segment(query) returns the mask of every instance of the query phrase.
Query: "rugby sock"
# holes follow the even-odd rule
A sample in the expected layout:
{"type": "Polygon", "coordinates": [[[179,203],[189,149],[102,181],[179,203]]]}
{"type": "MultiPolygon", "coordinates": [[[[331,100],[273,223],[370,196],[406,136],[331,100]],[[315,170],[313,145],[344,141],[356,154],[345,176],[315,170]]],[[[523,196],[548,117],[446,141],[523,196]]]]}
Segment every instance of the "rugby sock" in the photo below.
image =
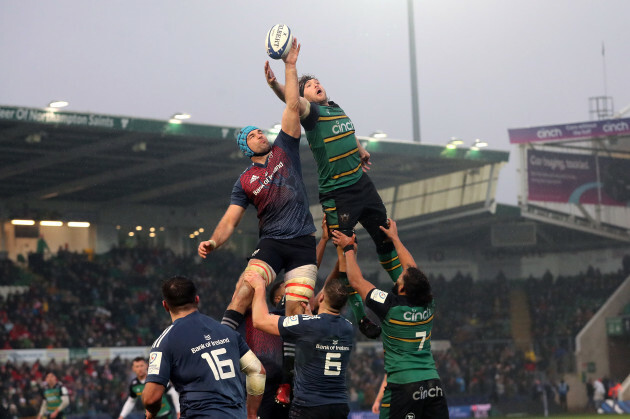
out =
{"type": "Polygon", "coordinates": [[[384,253],[379,253],[378,256],[381,265],[386,271],[390,277],[393,282],[396,282],[398,278],[403,271],[403,268],[399,260],[396,250],[392,250],[392,251],[384,253]]]}
{"type": "Polygon", "coordinates": [[[349,284],[346,272],[339,272],[339,277],[338,277],[342,284],[344,284],[348,293],[348,304],[351,308],[357,322],[359,322],[362,318],[366,316],[364,308],[363,302],[359,294],[349,284]]]}
{"type": "Polygon", "coordinates": [[[236,330],[243,321],[245,317],[244,315],[235,310],[227,309],[224,313],[221,323],[235,330],[236,330]]]}
{"type": "Polygon", "coordinates": [[[295,344],[286,342],[283,342],[283,357],[282,374],[282,378],[281,383],[285,384],[292,384],[293,378],[293,373],[295,357],[295,344]]]}

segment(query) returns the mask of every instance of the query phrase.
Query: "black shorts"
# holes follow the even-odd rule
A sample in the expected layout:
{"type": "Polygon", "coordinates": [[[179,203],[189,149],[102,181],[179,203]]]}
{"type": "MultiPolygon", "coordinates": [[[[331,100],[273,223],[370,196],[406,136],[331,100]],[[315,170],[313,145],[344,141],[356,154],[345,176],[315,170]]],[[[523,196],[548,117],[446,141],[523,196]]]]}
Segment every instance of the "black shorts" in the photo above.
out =
{"type": "Polygon", "coordinates": [[[448,419],[449,415],[447,403],[440,380],[438,379],[433,379],[405,384],[400,384],[388,383],[383,398],[380,411],[380,418],[393,419],[404,419],[408,418],[423,419],[448,419]]]}
{"type": "Polygon", "coordinates": [[[382,200],[375,186],[365,172],[356,184],[320,195],[320,200],[329,228],[341,230],[345,235],[351,236],[356,224],[360,223],[370,235],[377,246],[378,253],[387,252],[393,250],[393,245],[389,244],[382,249],[383,243],[387,240],[385,235],[378,226],[387,226],[387,212],[382,200]]]}
{"type": "Polygon", "coordinates": [[[292,403],[289,413],[289,419],[347,419],[349,412],[349,406],[346,404],[334,404],[314,406],[298,406],[292,403]]]}
{"type": "Polygon", "coordinates": [[[259,241],[254,251],[248,259],[259,259],[265,262],[272,267],[277,275],[283,269],[287,272],[298,267],[311,264],[316,266],[316,240],[314,235],[307,235],[291,239],[273,239],[267,238],[259,241]]]}

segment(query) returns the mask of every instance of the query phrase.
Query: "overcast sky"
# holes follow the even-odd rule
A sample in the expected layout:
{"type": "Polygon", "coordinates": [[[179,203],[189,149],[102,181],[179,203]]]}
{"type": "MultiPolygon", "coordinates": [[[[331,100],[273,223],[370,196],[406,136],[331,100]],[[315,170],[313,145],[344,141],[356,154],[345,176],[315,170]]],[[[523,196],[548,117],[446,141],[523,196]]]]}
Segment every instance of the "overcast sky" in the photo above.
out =
{"type": "MultiPolygon", "coordinates": [[[[297,71],[316,74],[332,99],[341,105],[353,120],[358,136],[381,130],[394,139],[411,140],[412,132],[407,4],[405,0],[236,1],[192,0],[113,0],[103,1],[67,0],[45,1],[0,0],[0,105],[43,107],[52,99],[69,100],[69,111],[90,112],[167,120],[176,111],[190,112],[195,123],[229,126],[252,124],[267,128],[279,121],[283,106],[265,84],[263,69],[265,59],[264,35],[275,22],[288,24],[302,45],[297,71]]],[[[423,144],[445,144],[453,135],[471,143],[476,137],[488,141],[493,149],[511,151],[510,164],[502,171],[497,201],[515,205],[517,196],[516,147],[509,146],[507,128],[589,121],[588,97],[607,94],[613,97],[616,111],[630,104],[629,0],[418,0],[414,2],[421,132],[423,144]],[[602,54],[602,42],[605,46],[605,69],[602,54]]],[[[277,74],[283,75],[282,62],[271,63],[277,74]]],[[[378,171],[378,160],[374,158],[373,171],[378,171]]]]}

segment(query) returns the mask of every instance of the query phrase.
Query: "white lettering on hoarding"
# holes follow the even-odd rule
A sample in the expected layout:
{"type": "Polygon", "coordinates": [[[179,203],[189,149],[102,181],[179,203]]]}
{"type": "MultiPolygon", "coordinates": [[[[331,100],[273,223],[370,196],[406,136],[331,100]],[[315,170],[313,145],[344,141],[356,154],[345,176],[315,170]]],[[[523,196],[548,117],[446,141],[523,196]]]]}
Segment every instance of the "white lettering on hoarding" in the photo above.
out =
{"type": "MultiPolygon", "coordinates": [[[[70,125],[77,125],[110,128],[115,128],[115,119],[110,117],[94,115],[92,114],[88,115],[68,113],[63,113],[25,108],[9,109],[0,108],[0,118],[14,119],[20,121],[31,121],[43,123],[52,123],[70,125]]],[[[129,119],[123,119],[123,129],[127,126],[129,119]]]]}
{"type": "Polygon", "coordinates": [[[580,158],[573,159],[550,157],[534,155],[529,155],[529,165],[537,167],[545,167],[550,169],[553,171],[564,171],[568,169],[577,170],[590,170],[590,163],[588,159],[578,159],[580,158]]]}
{"type": "Polygon", "coordinates": [[[603,131],[607,133],[614,132],[621,132],[630,130],[630,126],[625,122],[619,122],[615,123],[611,122],[610,123],[606,123],[603,127],[603,131]]]}
{"type": "Polygon", "coordinates": [[[537,132],[537,137],[540,139],[553,138],[557,138],[562,136],[563,134],[562,130],[560,128],[548,129],[542,128],[544,129],[539,129],[537,132]]]}

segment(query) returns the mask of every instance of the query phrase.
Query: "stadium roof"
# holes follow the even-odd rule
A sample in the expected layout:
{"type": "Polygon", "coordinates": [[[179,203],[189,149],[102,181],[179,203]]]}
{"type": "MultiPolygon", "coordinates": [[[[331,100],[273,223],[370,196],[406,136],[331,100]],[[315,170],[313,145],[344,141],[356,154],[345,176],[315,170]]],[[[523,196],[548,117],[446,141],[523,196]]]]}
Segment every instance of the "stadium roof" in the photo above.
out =
{"type": "MultiPolygon", "coordinates": [[[[55,214],[70,212],[86,214],[105,208],[128,208],[134,206],[168,209],[177,208],[202,208],[207,212],[222,214],[228,204],[230,192],[236,179],[249,163],[235,145],[236,127],[203,125],[126,117],[73,112],[55,112],[45,109],[4,106],[0,105],[0,213],[7,217],[45,218],[51,211],[55,214]]],[[[511,235],[516,224],[535,224],[536,246],[550,250],[582,247],[591,248],[617,246],[619,242],[611,238],[532,218],[518,207],[495,205],[493,209],[461,207],[451,211],[406,219],[404,228],[407,239],[421,241],[434,246],[456,242],[462,245],[492,248],[493,237],[501,235],[501,227],[507,228],[511,235]]],[[[483,149],[475,152],[464,148],[450,150],[440,146],[359,137],[372,156],[373,166],[370,175],[376,185],[380,189],[479,167],[492,163],[508,162],[508,152],[483,149]]],[[[317,176],[314,162],[304,138],[301,145],[304,178],[312,204],[317,201],[317,176]]]]}
{"type": "MultiPolygon", "coordinates": [[[[234,139],[237,128],[186,123],[175,124],[164,121],[74,112],[56,112],[46,109],[0,106],[0,199],[11,217],[23,216],[18,213],[24,209],[90,207],[103,208],[138,204],[156,207],[203,207],[208,210],[225,211],[234,181],[249,163],[236,146],[234,139]]],[[[372,155],[373,169],[370,174],[378,189],[461,170],[479,167],[490,162],[507,162],[509,152],[486,150],[475,152],[465,149],[447,150],[443,147],[406,142],[364,139],[366,146],[372,155]]],[[[303,138],[302,149],[303,174],[312,203],[317,201],[317,176],[314,161],[303,138]]]]}

